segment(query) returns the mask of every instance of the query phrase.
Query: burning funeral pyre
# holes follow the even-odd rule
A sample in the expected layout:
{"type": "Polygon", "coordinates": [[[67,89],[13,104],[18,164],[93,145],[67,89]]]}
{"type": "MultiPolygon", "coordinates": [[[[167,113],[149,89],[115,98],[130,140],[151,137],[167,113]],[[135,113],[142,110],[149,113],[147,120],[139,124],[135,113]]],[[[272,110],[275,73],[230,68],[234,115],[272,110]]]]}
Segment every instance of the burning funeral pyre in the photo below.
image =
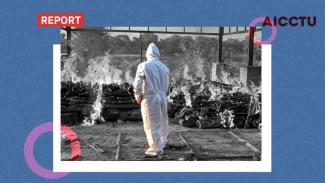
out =
{"type": "Polygon", "coordinates": [[[254,87],[248,88],[230,85],[213,81],[201,81],[193,82],[189,81],[182,86],[175,86],[171,88],[171,92],[169,96],[169,116],[179,121],[181,125],[186,127],[209,128],[258,128],[261,123],[261,95],[258,89],[254,87]]]}
{"type": "MultiPolygon", "coordinates": [[[[168,98],[169,102],[169,117],[178,121],[179,124],[185,127],[198,128],[258,128],[261,122],[261,95],[257,90],[253,88],[249,92],[246,88],[224,84],[219,82],[211,81],[187,81],[180,85],[172,84],[168,98]]],[[[114,83],[108,84],[97,84],[93,85],[82,82],[75,83],[71,82],[62,82],[61,95],[61,101],[62,123],[74,122],[76,124],[80,123],[84,126],[91,126],[96,123],[113,122],[118,122],[141,121],[141,117],[140,106],[135,102],[132,85],[126,82],[121,84],[114,83]]]]}
{"type": "MultiPolygon", "coordinates": [[[[136,104],[134,97],[132,83],[133,77],[137,64],[133,65],[133,69],[129,66],[125,67],[120,64],[113,64],[109,54],[105,54],[88,60],[74,54],[64,61],[61,77],[61,119],[62,123],[67,123],[80,124],[86,127],[99,123],[110,122],[120,122],[141,121],[140,105],[136,104]]],[[[188,65],[184,65],[183,76],[176,79],[173,76],[168,96],[169,104],[168,110],[171,121],[175,120],[184,127],[201,128],[259,128],[261,124],[261,99],[260,88],[253,85],[249,86],[244,86],[239,83],[234,81],[230,71],[224,64],[217,67],[216,81],[207,80],[199,74],[201,70],[195,71],[194,74],[190,74],[188,65]]],[[[202,64],[196,66],[198,69],[202,64]]]]}
{"type": "Polygon", "coordinates": [[[141,117],[140,106],[136,104],[133,94],[133,88],[130,84],[126,83],[121,84],[111,83],[113,84],[92,85],[81,82],[79,83],[66,82],[62,83],[61,96],[61,102],[62,122],[64,123],[71,122],[78,123],[82,122],[82,126],[91,126],[95,124],[95,123],[131,121],[140,121],[143,119],[141,117]]]}

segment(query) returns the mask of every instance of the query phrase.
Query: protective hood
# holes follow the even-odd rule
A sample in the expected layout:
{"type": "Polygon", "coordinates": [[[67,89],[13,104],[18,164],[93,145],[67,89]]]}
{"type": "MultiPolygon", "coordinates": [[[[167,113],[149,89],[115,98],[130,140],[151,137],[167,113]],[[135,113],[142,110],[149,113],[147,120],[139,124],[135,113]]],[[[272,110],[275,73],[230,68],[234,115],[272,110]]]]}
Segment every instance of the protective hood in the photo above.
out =
{"type": "Polygon", "coordinates": [[[146,54],[147,61],[154,59],[159,59],[160,57],[159,49],[158,48],[154,43],[150,43],[147,49],[146,54]]]}

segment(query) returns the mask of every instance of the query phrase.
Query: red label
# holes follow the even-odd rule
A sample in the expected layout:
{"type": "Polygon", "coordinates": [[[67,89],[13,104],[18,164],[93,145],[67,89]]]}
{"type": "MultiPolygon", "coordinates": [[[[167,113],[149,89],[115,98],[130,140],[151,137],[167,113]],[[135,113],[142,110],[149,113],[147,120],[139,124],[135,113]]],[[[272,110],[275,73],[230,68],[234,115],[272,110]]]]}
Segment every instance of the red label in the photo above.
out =
{"type": "Polygon", "coordinates": [[[84,27],[84,14],[82,13],[38,13],[37,18],[37,23],[38,27],[84,27]]]}

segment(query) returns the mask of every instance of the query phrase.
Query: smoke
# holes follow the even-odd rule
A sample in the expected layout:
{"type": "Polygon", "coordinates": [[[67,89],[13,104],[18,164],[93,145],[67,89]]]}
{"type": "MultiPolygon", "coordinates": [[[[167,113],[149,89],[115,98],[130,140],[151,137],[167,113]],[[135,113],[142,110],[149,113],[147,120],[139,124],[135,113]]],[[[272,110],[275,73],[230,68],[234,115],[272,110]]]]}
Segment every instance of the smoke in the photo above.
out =
{"type": "Polygon", "coordinates": [[[183,78],[187,80],[192,80],[192,78],[189,74],[189,68],[187,64],[184,65],[183,74],[183,78]]]}
{"type": "Polygon", "coordinates": [[[125,81],[129,83],[133,83],[134,79],[134,78],[131,74],[131,69],[129,69],[124,73],[125,81]]]}
{"type": "Polygon", "coordinates": [[[235,85],[237,85],[239,79],[234,76],[235,71],[236,72],[232,66],[228,64],[224,63],[220,64],[220,63],[216,65],[216,71],[213,72],[216,72],[216,81],[226,84],[235,85]]]}
{"type": "Polygon", "coordinates": [[[201,53],[199,49],[194,45],[188,46],[183,45],[185,44],[181,44],[181,48],[185,54],[185,64],[183,70],[183,79],[189,80],[193,78],[199,78],[203,80],[207,79],[206,78],[206,73],[204,69],[204,66],[207,62],[207,58],[204,58],[201,53]]]}
{"type": "Polygon", "coordinates": [[[206,78],[206,76],[204,68],[204,64],[207,64],[204,61],[204,59],[200,57],[197,57],[197,59],[194,66],[196,68],[195,75],[203,80],[207,79],[206,78]]]}

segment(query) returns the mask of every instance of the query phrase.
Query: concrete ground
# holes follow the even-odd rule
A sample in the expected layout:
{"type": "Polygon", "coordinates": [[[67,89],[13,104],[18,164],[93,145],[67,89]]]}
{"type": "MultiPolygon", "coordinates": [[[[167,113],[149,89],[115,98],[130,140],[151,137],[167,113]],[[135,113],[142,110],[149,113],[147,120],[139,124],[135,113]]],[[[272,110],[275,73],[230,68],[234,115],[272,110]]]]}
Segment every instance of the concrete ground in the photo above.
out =
{"type": "MultiPolygon", "coordinates": [[[[72,126],[72,128],[79,138],[81,147],[81,155],[79,160],[84,161],[116,161],[114,160],[125,161],[167,160],[176,161],[190,161],[195,160],[202,161],[206,160],[215,161],[242,160],[252,161],[260,160],[261,144],[261,134],[259,130],[255,129],[203,129],[185,128],[173,122],[170,126],[169,142],[165,150],[163,155],[155,158],[145,156],[144,152],[147,147],[147,141],[143,129],[142,122],[131,123],[108,123],[95,125],[91,127],[72,126]]],[[[69,160],[70,152],[70,145],[67,141],[63,140],[61,144],[61,160],[69,160]]]]}

